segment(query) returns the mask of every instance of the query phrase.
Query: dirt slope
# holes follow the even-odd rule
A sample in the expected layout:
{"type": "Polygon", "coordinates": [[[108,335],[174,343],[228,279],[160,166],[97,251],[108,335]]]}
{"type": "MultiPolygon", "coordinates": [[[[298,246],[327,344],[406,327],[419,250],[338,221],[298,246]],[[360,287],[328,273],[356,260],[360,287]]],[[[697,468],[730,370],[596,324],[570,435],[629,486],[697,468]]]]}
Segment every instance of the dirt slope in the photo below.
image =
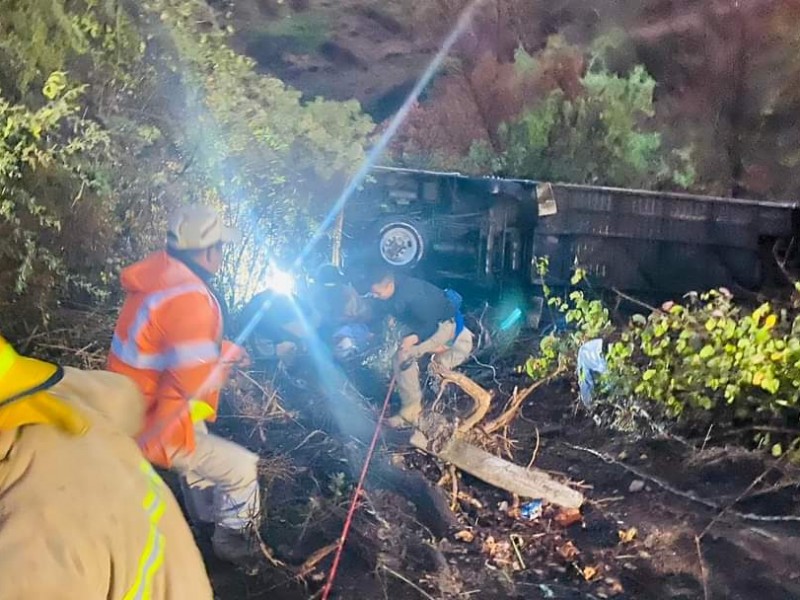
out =
{"type": "Polygon", "coordinates": [[[431,49],[415,35],[409,25],[410,16],[405,9],[406,2],[382,2],[378,0],[307,0],[291,2],[291,6],[273,5],[263,0],[247,0],[235,3],[231,19],[239,48],[257,60],[264,70],[275,74],[310,97],[321,96],[337,100],[358,99],[377,120],[383,120],[396,108],[413,85],[431,54],[431,49]]]}
{"type": "MultiPolygon", "coordinates": [[[[387,432],[373,464],[364,502],[357,515],[336,587],[336,598],[478,598],[521,598],[651,600],[741,599],[780,600],[800,597],[800,533],[797,522],[773,523],[736,517],[733,513],[795,515],[798,496],[797,472],[782,466],[771,473],[726,516],[676,490],[724,507],[738,498],[769,464],[769,458],[742,450],[711,447],[703,451],[673,439],[639,440],[597,428],[589,417],[574,413],[574,393],[565,381],[536,391],[508,433],[516,464],[528,464],[533,447],[537,448],[536,466],[581,485],[589,501],[580,520],[571,524],[560,523],[558,509],[546,506],[542,515],[529,521],[514,511],[514,498],[465,475],[458,479],[459,496],[450,513],[451,484],[438,488],[445,507],[422,503],[448,471],[441,463],[410,448],[399,434],[387,432]],[[610,464],[581,448],[589,448],[620,463],[610,464]],[[695,539],[716,518],[700,543],[701,563],[695,539]]],[[[225,430],[265,456],[267,516],[263,538],[295,569],[276,569],[255,578],[245,577],[210,559],[210,572],[219,598],[309,598],[319,591],[330,564],[330,555],[308,572],[303,582],[291,576],[306,558],[337,540],[347,504],[377,409],[362,398],[325,393],[283,381],[284,406],[294,417],[277,414],[255,426],[253,413],[221,418],[225,430]],[[346,432],[335,411],[347,415],[346,432]]],[[[245,406],[264,407],[258,391],[245,406]]],[[[515,377],[505,372],[499,378],[509,385],[515,377]]]]}

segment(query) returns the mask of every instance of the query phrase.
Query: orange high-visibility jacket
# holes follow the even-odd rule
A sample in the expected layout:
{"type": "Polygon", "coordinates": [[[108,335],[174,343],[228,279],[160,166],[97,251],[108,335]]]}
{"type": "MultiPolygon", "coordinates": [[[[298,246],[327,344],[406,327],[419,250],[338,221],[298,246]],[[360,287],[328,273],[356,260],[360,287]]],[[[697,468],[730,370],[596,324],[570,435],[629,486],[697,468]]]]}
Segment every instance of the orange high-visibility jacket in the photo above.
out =
{"type": "Polygon", "coordinates": [[[169,468],[176,451],[193,452],[195,447],[193,423],[189,413],[189,401],[199,400],[209,405],[215,412],[208,420],[213,421],[216,415],[220,385],[227,375],[220,363],[222,351],[223,319],[219,304],[205,283],[183,263],[161,251],[123,270],[121,280],[127,295],[116,326],[108,361],[109,370],[128,376],[137,383],[147,401],[145,427],[138,438],[145,454],[152,463],[169,468]]]}

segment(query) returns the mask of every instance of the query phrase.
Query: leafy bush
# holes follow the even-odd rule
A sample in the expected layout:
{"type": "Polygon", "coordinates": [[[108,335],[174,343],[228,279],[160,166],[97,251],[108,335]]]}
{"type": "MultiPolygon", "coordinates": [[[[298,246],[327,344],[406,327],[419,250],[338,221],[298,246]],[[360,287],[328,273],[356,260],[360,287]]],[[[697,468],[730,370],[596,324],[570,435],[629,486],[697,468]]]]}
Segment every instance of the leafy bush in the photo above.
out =
{"type": "MultiPolygon", "coordinates": [[[[202,0],[149,0],[143,3],[96,0],[12,0],[5,3],[0,26],[0,173],[0,250],[4,268],[0,276],[0,302],[20,312],[36,305],[43,313],[59,300],[96,302],[98,292],[118,294],[117,271],[163,243],[165,213],[186,201],[214,204],[245,230],[247,242],[228,257],[223,288],[231,291],[258,280],[267,259],[308,236],[316,212],[323,210],[363,155],[363,148],[373,125],[356,102],[307,101],[280,80],[258,72],[253,61],[232,49],[224,15],[202,0]],[[69,72],[70,87],[62,88],[64,72],[69,72]],[[17,302],[23,290],[27,303],[17,302]]],[[[26,314],[29,329],[40,316],[26,314]]]]}
{"type": "MultiPolygon", "coordinates": [[[[614,423],[629,426],[635,412],[702,424],[739,422],[744,423],[797,422],[800,399],[800,316],[766,303],[752,310],[736,304],[730,292],[723,288],[702,293],[689,293],[683,303],[668,302],[648,316],[636,314],[625,327],[614,327],[609,319],[609,313],[600,300],[589,300],[581,290],[572,291],[566,299],[555,296],[546,285],[543,290],[549,304],[571,326],[567,331],[551,333],[541,340],[538,354],[526,361],[525,370],[532,378],[539,379],[567,369],[573,372],[578,351],[583,342],[602,336],[606,342],[607,371],[600,376],[593,407],[600,412],[612,408],[614,423]]],[[[547,273],[547,259],[539,259],[537,265],[541,276],[547,273]]],[[[572,283],[579,284],[585,274],[577,267],[572,283]]],[[[776,456],[784,450],[781,444],[771,445],[776,456]]],[[[771,442],[763,435],[757,438],[761,445],[771,442]]]]}
{"type": "MultiPolygon", "coordinates": [[[[532,379],[540,379],[565,370],[574,370],[578,350],[583,343],[610,332],[612,326],[608,310],[600,300],[589,299],[583,290],[572,290],[565,299],[557,295],[547,285],[543,283],[543,293],[548,306],[555,312],[556,330],[542,338],[539,345],[539,354],[528,359],[523,368],[532,379]],[[557,326],[562,317],[568,329],[559,331],[557,326]]],[[[549,267],[549,259],[545,257],[538,257],[535,264],[538,276],[544,281],[549,267]]],[[[586,272],[577,266],[570,283],[575,287],[585,280],[586,272]]]]}
{"type": "Polygon", "coordinates": [[[82,117],[80,100],[86,88],[70,87],[63,72],[55,72],[46,80],[42,93],[45,104],[35,112],[22,105],[12,104],[0,95],[0,254],[4,259],[3,287],[19,294],[25,291],[34,276],[50,279],[56,275],[65,275],[60,242],[64,219],[86,191],[94,185],[82,168],[82,159],[107,143],[108,137],[98,126],[82,117]],[[48,184],[55,185],[57,180],[62,191],[75,190],[77,194],[61,200],[55,205],[43,190],[48,184]]]}
{"type": "Polygon", "coordinates": [[[192,153],[197,164],[187,190],[190,198],[216,204],[245,232],[244,244],[230,255],[224,273],[225,286],[235,302],[255,291],[263,280],[269,259],[298,248],[298,241],[308,237],[316,213],[328,207],[344,177],[362,160],[367,137],[375,127],[356,101],[338,102],[316,99],[306,102],[299,91],[287,87],[280,79],[257,72],[254,61],[234,51],[229,44],[230,32],[224,28],[209,29],[201,24],[214,21],[214,13],[202,0],[152,0],[151,6],[169,31],[175,54],[170,61],[178,61],[187,93],[184,114],[170,134],[192,153]]]}
{"type": "Polygon", "coordinates": [[[728,405],[739,419],[753,420],[760,414],[780,415],[785,410],[797,407],[800,390],[800,315],[791,319],[786,310],[776,311],[768,302],[750,312],[736,305],[727,289],[719,289],[700,294],[689,294],[684,304],[670,303],[648,317],[640,315],[633,318],[630,325],[608,349],[609,372],[605,378],[605,394],[612,399],[634,396],[661,406],[672,416],[691,415],[698,410],[710,411],[728,405]]]}
{"type": "Polygon", "coordinates": [[[586,73],[582,79],[583,93],[572,99],[559,89],[552,92],[536,106],[527,110],[517,119],[500,127],[502,149],[500,159],[503,171],[518,176],[575,183],[608,184],[629,187],[651,187],[659,181],[673,183],[683,187],[691,185],[694,177],[686,151],[670,154],[662,148],[661,134],[646,129],[647,121],[654,116],[653,94],[655,82],[642,66],[637,66],[624,78],[599,67],[586,73]]]}

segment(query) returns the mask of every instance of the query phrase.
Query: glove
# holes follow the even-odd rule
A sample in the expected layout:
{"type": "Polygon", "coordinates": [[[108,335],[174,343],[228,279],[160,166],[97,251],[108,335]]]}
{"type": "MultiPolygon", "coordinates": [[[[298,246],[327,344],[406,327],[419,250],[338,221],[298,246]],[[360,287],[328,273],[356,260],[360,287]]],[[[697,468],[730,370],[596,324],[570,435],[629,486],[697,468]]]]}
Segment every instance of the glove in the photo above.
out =
{"type": "Polygon", "coordinates": [[[221,355],[226,364],[235,364],[244,368],[245,368],[251,365],[251,360],[249,355],[245,348],[237,345],[232,342],[226,340],[221,343],[221,355]]]}
{"type": "Polygon", "coordinates": [[[189,400],[189,412],[192,423],[196,423],[207,420],[215,414],[214,409],[206,402],[199,400],[189,400]]]}

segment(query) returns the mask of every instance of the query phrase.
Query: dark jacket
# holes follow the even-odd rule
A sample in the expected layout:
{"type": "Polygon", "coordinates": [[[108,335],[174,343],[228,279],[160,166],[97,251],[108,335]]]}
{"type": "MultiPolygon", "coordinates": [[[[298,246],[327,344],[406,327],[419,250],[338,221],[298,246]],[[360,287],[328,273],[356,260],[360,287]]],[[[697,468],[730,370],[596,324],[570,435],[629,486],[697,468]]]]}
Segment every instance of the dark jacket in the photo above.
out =
{"type": "Polygon", "coordinates": [[[416,334],[421,341],[428,339],[435,333],[440,323],[455,319],[456,309],[443,290],[424,280],[398,275],[395,279],[395,293],[386,303],[386,312],[394,317],[409,330],[409,334],[416,334]]]}

